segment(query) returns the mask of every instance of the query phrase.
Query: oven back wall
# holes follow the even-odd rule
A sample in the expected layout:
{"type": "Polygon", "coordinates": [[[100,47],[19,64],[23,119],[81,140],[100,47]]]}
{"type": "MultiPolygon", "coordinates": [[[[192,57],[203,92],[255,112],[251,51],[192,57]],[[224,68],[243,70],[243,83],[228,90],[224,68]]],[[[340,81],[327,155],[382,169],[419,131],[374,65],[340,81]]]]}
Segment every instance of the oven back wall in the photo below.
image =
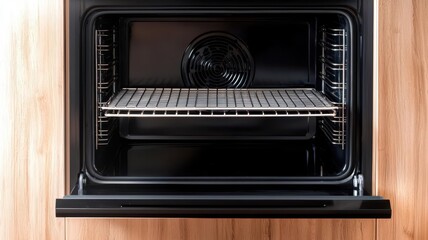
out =
{"type": "MultiPolygon", "coordinates": [[[[315,19],[309,17],[303,18],[295,15],[290,17],[271,20],[264,18],[213,18],[203,19],[182,18],[172,19],[168,18],[154,19],[139,19],[129,20],[128,26],[129,46],[129,68],[123,67],[129,71],[129,80],[128,87],[186,87],[182,77],[182,63],[186,50],[197,38],[211,34],[217,35],[227,33],[235,37],[241,41],[254,61],[255,71],[254,78],[250,82],[248,87],[256,88],[302,86],[315,85],[315,66],[310,66],[311,58],[315,53],[315,19]]],[[[189,87],[197,87],[193,85],[189,87]]]]}

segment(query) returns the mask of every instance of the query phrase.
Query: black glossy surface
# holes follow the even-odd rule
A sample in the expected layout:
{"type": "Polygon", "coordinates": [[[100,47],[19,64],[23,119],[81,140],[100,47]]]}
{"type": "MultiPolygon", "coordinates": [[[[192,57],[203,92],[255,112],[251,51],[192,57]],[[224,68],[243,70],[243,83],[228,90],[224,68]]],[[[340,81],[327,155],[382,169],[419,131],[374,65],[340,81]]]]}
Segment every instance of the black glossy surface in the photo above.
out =
{"type": "MultiPolygon", "coordinates": [[[[349,182],[356,166],[347,156],[349,149],[339,151],[340,145],[325,147],[318,143],[310,148],[319,150],[322,154],[304,158],[292,151],[288,147],[309,149],[306,140],[316,137],[317,118],[295,118],[221,118],[124,118],[120,120],[120,136],[116,136],[108,146],[100,146],[93,156],[90,148],[87,155],[88,173],[100,181],[146,181],[152,178],[164,179],[190,177],[210,178],[214,181],[221,177],[243,178],[260,177],[262,181],[269,177],[300,177],[300,181],[320,181],[323,177],[327,181],[349,182]],[[171,141],[200,140],[201,144],[208,140],[227,140],[236,146],[240,141],[257,140],[295,140],[288,145],[277,145],[268,151],[262,151],[256,146],[251,154],[265,160],[264,168],[257,168],[254,163],[247,166],[242,162],[237,161],[233,163],[223,161],[218,156],[214,166],[203,160],[217,148],[193,147],[192,152],[205,152],[195,157],[183,159],[181,153],[167,158],[162,156],[162,149],[153,154],[149,150],[137,151],[139,157],[124,149],[134,149],[140,140],[154,140],[171,141]],[[281,148],[289,160],[284,162],[274,161],[281,148]],[[319,166],[302,165],[303,162],[309,162],[312,158],[319,166]],[[278,168],[284,168],[281,173],[276,172],[278,168]],[[156,171],[146,171],[152,167],[156,171]],[[129,172],[129,165],[134,171],[129,172]]],[[[135,12],[127,14],[120,12],[115,15],[110,13],[93,16],[89,23],[97,22],[97,26],[105,21],[118,23],[120,55],[119,67],[123,71],[119,77],[122,87],[134,86],[163,87],[184,87],[181,77],[181,59],[187,47],[195,38],[207,32],[220,31],[228,32],[241,39],[248,48],[254,58],[256,72],[252,87],[320,87],[316,80],[316,73],[317,34],[323,24],[335,27],[347,28],[350,38],[354,33],[352,19],[343,12],[302,12],[298,14],[292,11],[279,12],[241,13],[233,14],[221,11],[214,11],[208,18],[198,11],[190,12],[156,12],[146,11],[139,14],[135,12]],[[164,72],[161,66],[165,66],[164,72]]],[[[93,109],[88,107],[88,115],[93,114],[93,109]]],[[[87,29],[90,37],[94,30],[87,29]]],[[[87,43],[90,50],[92,38],[87,43]]],[[[172,147],[164,144],[164,150],[172,147]]],[[[350,56],[353,52],[352,47],[349,47],[350,56]]],[[[88,134],[89,143],[93,136],[88,134]]],[[[282,179],[282,184],[286,184],[286,179],[282,179]]]]}
{"type": "Polygon", "coordinates": [[[254,79],[250,80],[249,87],[286,87],[315,85],[315,62],[310,60],[315,51],[315,17],[309,15],[305,16],[289,14],[285,17],[259,17],[245,18],[230,16],[219,18],[191,18],[187,17],[177,18],[166,17],[154,19],[150,18],[133,19],[129,20],[128,34],[129,40],[129,87],[195,87],[199,85],[186,86],[182,75],[188,75],[182,72],[182,60],[189,45],[200,36],[209,33],[218,32],[231,35],[239,39],[248,50],[254,60],[254,79]]]}
{"type": "MultiPolygon", "coordinates": [[[[285,184],[286,178],[300,177],[302,181],[317,181],[325,177],[335,177],[334,180],[347,181],[355,166],[350,160],[345,158],[346,153],[337,146],[327,146],[311,141],[316,135],[317,118],[290,118],[121,118],[119,129],[120,136],[112,140],[108,147],[101,146],[95,153],[95,162],[89,156],[88,172],[101,181],[146,181],[179,180],[188,178],[218,181],[222,178],[235,178],[239,180],[257,178],[261,181],[276,178],[285,184]],[[171,142],[160,145],[145,143],[139,145],[138,140],[160,140],[167,141],[200,140],[199,145],[180,147],[171,142]],[[261,142],[239,146],[239,142],[249,140],[291,140],[286,143],[261,142]],[[207,147],[208,140],[227,140],[227,149],[219,144],[207,147]],[[317,156],[315,149],[323,153],[317,156]],[[265,144],[272,144],[267,149],[265,144]]],[[[206,32],[220,31],[236,36],[247,46],[255,62],[255,75],[251,87],[320,87],[316,80],[316,61],[318,24],[328,24],[348,28],[349,36],[353,34],[350,23],[342,13],[293,13],[227,14],[220,11],[210,17],[203,17],[197,11],[189,15],[178,12],[171,18],[171,12],[158,15],[153,13],[106,15],[97,18],[97,25],[107,20],[120,23],[118,33],[122,35],[119,46],[121,58],[120,66],[123,74],[119,76],[122,87],[185,87],[181,71],[183,55],[190,43],[206,32]]]]}
{"type": "Polygon", "coordinates": [[[252,83],[254,75],[254,63],[253,58],[246,44],[234,35],[220,31],[213,31],[203,34],[192,41],[188,46],[182,58],[181,65],[181,71],[182,77],[187,87],[210,88],[248,88],[252,83]]]}
{"type": "Polygon", "coordinates": [[[307,117],[279,118],[274,117],[270,118],[251,117],[249,118],[201,118],[190,117],[188,118],[133,118],[120,120],[120,131],[121,137],[132,140],[149,139],[198,139],[200,140],[219,139],[227,140],[270,139],[297,140],[310,139],[315,135],[316,119],[307,117]]]}
{"type": "Polygon", "coordinates": [[[238,182],[277,181],[284,184],[288,181],[314,181],[331,177],[340,178],[349,163],[344,158],[344,151],[339,151],[333,157],[329,150],[318,146],[314,140],[292,141],[244,141],[220,140],[218,141],[159,141],[155,142],[147,141],[140,142],[126,141],[122,143],[112,142],[109,147],[101,147],[97,159],[94,163],[95,174],[98,178],[111,181],[127,181],[159,183],[164,180],[170,183],[183,183],[183,181],[199,183],[204,182],[227,182],[231,184],[237,184],[238,182]]]}
{"type": "Polygon", "coordinates": [[[317,196],[294,196],[290,197],[278,196],[248,196],[200,195],[188,196],[173,195],[169,196],[152,196],[148,197],[122,196],[73,196],[56,200],[56,217],[63,217],[223,217],[258,218],[263,217],[298,218],[391,218],[391,210],[389,201],[381,198],[371,197],[354,197],[332,196],[323,197],[317,196]]]}
{"type": "Polygon", "coordinates": [[[280,0],[266,0],[262,1],[258,0],[213,0],[209,1],[193,0],[165,0],[161,1],[157,0],[84,0],[70,0],[76,2],[81,2],[83,11],[91,8],[95,6],[132,7],[182,7],[186,8],[193,7],[219,7],[223,6],[234,7],[272,7],[272,6],[276,7],[280,6],[285,7],[325,7],[343,7],[356,9],[359,4],[359,0],[286,0],[288,1],[280,0]]]}
{"type": "Polygon", "coordinates": [[[316,165],[315,151],[314,147],[306,143],[299,144],[293,143],[283,143],[283,145],[262,143],[251,143],[243,144],[219,142],[215,143],[171,143],[145,144],[123,147],[121,151],[120,156],[116,161],[117,165],[114,168],[114,176],[163,177],[167,177],[171,178],[178,177],[235,177],[239,179],[245,178],[264,177],[305,176],[315,176],[319,174],[316,165]]]}

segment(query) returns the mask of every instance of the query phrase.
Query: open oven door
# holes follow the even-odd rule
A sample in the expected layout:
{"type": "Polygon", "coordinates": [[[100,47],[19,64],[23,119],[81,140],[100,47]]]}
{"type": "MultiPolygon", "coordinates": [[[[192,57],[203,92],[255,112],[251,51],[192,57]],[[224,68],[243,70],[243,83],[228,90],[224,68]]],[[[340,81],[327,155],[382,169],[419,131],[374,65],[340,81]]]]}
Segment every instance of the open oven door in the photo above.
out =
{"type": "Polygon", "coordinates": [[[180,189],[165,191],[159,189],[153,190],[137,190],[140,186],[132,186],[133,190],[129,189],[114,189],[106,186],[95,186],[91,188],[76,190],[61,199],[56,199],[56,217],[174,217],[245,218],[367,218],[391,218],[391,208],[389,200],[374,196],[331,195],[335,193],[323,191],[311,191],[249,190],[231,191],[217,187],[216,191],[204,190],[200,187],[196,189],[180,189]]]}
{"type": "Polygon", "coordinates": [[[203,217],[252,218],[256,217],[269,218],[391,218],[391,210],[389,201],[378,197],[346,197],[332,196],[328,197],[312,196],[292,196],[287,197],[281,196],[208,196],[204,195],[184,196],[177,195],[161,196],[119,196],[111,195],[91,196],[71,195],[62,199],[58,199],[56,203],[56,217],[63,217],[203,217]]]}

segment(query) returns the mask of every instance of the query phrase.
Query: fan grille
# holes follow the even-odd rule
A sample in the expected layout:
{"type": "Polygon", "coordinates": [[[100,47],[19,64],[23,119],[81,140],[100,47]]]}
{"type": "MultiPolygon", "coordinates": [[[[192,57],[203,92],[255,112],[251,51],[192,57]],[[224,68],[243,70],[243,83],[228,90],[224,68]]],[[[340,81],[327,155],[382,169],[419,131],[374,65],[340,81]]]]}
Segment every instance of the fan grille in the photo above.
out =
{"type": "Polygon", "coordinates": [[[253,59],[247,48],[243,42],[234,36],[230,34],[219,32],[213,32],[202,35],[197,38],[187,47],[182,60],[182,76],[186,86],[188,87],[211,88],[244,88],[250,85],[254,76],[254,64],[253,59]]]}

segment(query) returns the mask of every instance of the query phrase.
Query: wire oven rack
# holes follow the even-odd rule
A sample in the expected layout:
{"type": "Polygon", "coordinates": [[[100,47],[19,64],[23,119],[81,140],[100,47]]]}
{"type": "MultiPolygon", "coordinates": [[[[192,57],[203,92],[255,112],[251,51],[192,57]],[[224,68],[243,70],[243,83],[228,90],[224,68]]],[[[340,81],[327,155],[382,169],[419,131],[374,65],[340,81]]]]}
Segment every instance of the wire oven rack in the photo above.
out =
{"type": "Polygon", "coordinates": [[[320,93],[313,89],[307,88],[285,89],[199,89],[173,88],[124,88],[104,106],[102,108],[105,112],[105,116],[110,117],[224,117],[252,117],[271,116],[284,117],[335,116],[338,108],[320,93]]]}

